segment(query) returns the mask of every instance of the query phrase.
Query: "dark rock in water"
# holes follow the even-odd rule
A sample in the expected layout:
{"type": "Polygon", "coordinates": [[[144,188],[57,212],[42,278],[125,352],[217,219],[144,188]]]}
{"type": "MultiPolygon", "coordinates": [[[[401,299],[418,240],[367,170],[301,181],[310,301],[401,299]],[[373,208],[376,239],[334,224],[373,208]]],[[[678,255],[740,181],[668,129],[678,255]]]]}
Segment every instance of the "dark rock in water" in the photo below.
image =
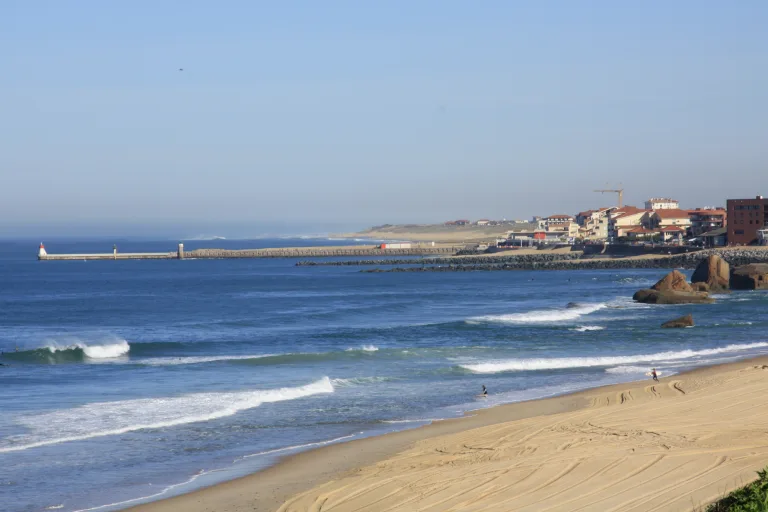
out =
{"type": "Polygon", "coordinates": [[[713,303],[715,299],[711,299],[706,292],[697,292],[693,291],[689,292],[679,291],[661,291],[649,289],[640,290],[634,294],[633,299],[638,302],[652,304],[700,304],[713,303]]]}
{"type": "Polygon", "coordinates": [[[768,264],[760,263],[756,264],[751,264],[740,266],[735,268],[731,275],[731,288],[738,290],[751,290],[768,289],[768,264]]]}
{"type": "Polygon", "coordinates": [[[643,289],[636,292],[633,296],[633,300],[643,303],[655,303],[656,298],[651,298],[658,295],[658,292],[656,290],[648,289],[643,289]]]}
{"type": "Polygon", "coordinates": [[[682,317],[672,320],[666,322],[661,325],[662,328],[679,328],[690,327],[694,326],[692,314],[689,314],[682,317]]]}
{"type": "Polygon", "coordinates": [[[698,264],[691,278],[692,283],[706,283],[712,292],[723,292],[730,289],[730,265],[718,255],[712,254],[698,264]]]}
{"type": "Polygon", "coordinates": [[[570,302],[565,305],[566,309],[571,309],[580,307],[580,304],[576,302],[570,302]]]}
{"type": "Polygon", "coordinates": [[[710,285],[705,282],[693,282],[692,285],[693,290],[699,292],[709,292],[710,290],[710,285]]]}
{"type": "Polygon", "coordinates": [[[663,292],[672,291],[689,292],[693,292],[693,288],[688,283],[684,274],[676,270],[673,270],[653,286],[652,289],[663,292]]]}
{"type": "Polygon", "coordinates": [[[676,270],[673,270],[658,282],[650,289],[640,290],[634,294],[633,299],[638,302],[652,304],[677,304],[700,303],[709,303],[714,302],[705,290],[694,291],[694,288],[689,285],[684,274],[676,270]]]}

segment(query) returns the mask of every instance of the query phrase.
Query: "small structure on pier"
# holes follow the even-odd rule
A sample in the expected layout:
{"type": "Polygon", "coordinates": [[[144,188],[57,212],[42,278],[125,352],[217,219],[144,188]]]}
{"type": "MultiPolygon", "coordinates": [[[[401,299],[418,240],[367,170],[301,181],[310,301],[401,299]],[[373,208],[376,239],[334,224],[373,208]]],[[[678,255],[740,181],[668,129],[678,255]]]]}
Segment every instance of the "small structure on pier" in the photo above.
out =
{"type": "Polygon", "coordinates": [[[180,259],[184,259],[184,245],[183,243],[179,243],[178,245],[177,258],[180,259]]]}
{"type": "Polygon", "coordinates": [[[44,246],[42,242],[40,243],[38,256],[39,258],[42,257],[47,256],[47,253],[44,246]]]}

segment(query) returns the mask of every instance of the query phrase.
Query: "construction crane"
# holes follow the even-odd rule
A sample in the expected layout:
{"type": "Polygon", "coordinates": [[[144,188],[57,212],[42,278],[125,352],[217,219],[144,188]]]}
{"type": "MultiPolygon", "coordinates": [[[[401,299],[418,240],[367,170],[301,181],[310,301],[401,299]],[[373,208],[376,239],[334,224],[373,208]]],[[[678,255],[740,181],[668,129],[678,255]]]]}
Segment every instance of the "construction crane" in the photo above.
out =
{"type": "Polygon", "coordinates": [[[606,193],[617,193],[618,195],[618,207],[622,209],[623,203],[623,194],[624,190],[625,189],[622,188],[618,189],[600,189],[593,191],[595,192],[606,193]]]}

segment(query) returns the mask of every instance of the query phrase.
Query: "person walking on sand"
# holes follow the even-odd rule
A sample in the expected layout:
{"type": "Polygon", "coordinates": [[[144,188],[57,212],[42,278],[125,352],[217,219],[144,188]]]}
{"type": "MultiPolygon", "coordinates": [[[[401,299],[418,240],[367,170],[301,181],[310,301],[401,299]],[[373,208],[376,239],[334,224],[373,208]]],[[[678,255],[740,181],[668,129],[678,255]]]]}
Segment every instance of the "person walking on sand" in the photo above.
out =
{"type": "Polygon", "coordinates": [[[658,382],[658,376],[655,368],[653,368],[651,372],[652,377],[654,381],[658,382]]]}

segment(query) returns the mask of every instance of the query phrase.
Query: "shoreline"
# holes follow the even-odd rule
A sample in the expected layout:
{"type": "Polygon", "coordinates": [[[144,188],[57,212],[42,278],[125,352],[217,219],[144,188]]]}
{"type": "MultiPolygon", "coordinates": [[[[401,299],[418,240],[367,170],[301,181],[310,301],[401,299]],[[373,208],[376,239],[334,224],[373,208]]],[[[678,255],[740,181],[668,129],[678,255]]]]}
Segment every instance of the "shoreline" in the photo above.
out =
{"type": "MultiPolygon", "coordinates": [[[[625,395],[641,394],[643,387],[647,391],[650,378],[641,380],[586,389],[557,396],[505,404],[476,410],[462,417],[443,420],[414,428],[323,446],[284,457],[271,466],[255,473],[180,495],[135,506],[125,509],[135,512],[167,512],[178,510],[197,512],[212,510],[225,512],[291,510],[306,510],[301,499],[311,501],[314,488],[320,484],[332,485],[342,479],[358,479],[368,471],[372,465],[380,465],[399,458],[421,444],[464,434],[469,430],[482,429],[492,426],[511,426],[521,422],[587,411],[599,401],[606,400],[606,406],[611,406],[612,396],[623,404],[625,395]],[[288,500],[295,501],[292,506],[284,508],[288,500]]],[[[768,355],[702,367],[661,379],[658,386],[671,389],[671,398],[688,396],[679,388],[676,392],[673,384],[680,382],[712,382],[748,368],[768,365],[768,355]]],[[[718,482],[720,490],[727,486],[732,491],[736,481],[718,482]]],[[[768,452],[761,454],[761,465],[768,464],[768,452]]],[[[751,468],[739,474],[742,479],[751,472],[751,468]]]]}

